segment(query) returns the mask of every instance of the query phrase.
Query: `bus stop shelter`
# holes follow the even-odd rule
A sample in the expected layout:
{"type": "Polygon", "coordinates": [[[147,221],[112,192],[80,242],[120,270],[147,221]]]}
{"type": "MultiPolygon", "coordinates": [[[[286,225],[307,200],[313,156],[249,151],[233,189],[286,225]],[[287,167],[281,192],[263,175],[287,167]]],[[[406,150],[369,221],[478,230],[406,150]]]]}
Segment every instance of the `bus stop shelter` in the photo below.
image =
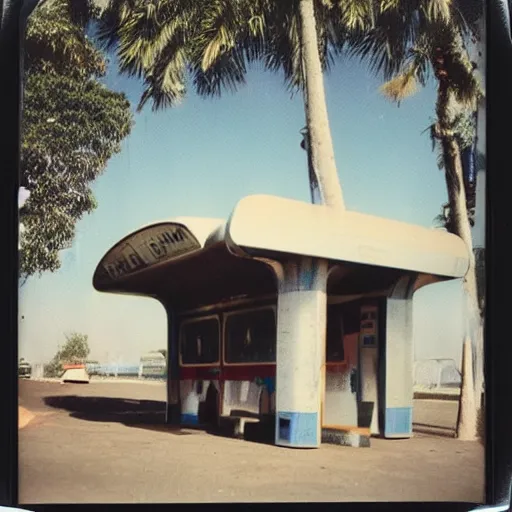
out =
{"type": "Polygon", "coordinates": [[[275,441],[278,445],[294,447],[319,447],[324,429],[331,423],[326,414],[336,419],[336,409],[343,409],[343,392],[329,387],[326,371],[326,346],[327,304],[363,298],[380,298],[382,306],[375,317],[367,314],[358,335],[358,402],[374,403],[370,431],[385,437],[410,437],[412,432],[413,375],[412,296],[421,287],[441,281],[463,277],[468,270],[469,260],[467,247],[459,237],[442,231],[349,211],[339,212],[330,208],[272,196],[257,195],[243,198],[235,207],[228,219],[178,218],[153,223],[130,234],[112,247],[101,260],[94,274],[93,285],[97,291],[151,297],[161,302],[167,311],[169,330],[168,422],[181,422],[184,416],[184,397],[180,395],[180,370],[177,319],[182,312],[205,311],[220,304],[234,304],[263,297],[274,297],[277,309],[275,379],[275,441]],[[379,329],[371,320],[378,317],[379,329]]]}

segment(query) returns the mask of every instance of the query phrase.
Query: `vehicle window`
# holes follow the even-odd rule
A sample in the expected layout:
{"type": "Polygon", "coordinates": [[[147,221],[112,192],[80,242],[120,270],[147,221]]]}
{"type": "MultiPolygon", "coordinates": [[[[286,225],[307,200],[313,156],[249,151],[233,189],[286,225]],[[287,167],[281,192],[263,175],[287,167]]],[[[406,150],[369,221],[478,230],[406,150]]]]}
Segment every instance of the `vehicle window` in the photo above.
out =
{"type": "Polygon", "coordinates": [[[344,358],[343,335],[344,335],[343,320],[343,316],[340,310],[332,309],[328,311],[326,348],[327,346],[326,361],[329,362],[343,362],[344,358]]]}
{"type": "Polygon", "coordinates": [[[259,310],[241,313],[228,316],[226,320],[226,363],[238,363],[275,362],[276,358],[276,323],[274,311],[270,309],[259,310]]]}
{"type": "Polygon", "coordinates": [[[215,317],[203,320],[199,320],[183,324],[181,328],[180,344],[181,358],[182,364],[190,365],[215,363],[219,361],[219,322],[215,317]]]}

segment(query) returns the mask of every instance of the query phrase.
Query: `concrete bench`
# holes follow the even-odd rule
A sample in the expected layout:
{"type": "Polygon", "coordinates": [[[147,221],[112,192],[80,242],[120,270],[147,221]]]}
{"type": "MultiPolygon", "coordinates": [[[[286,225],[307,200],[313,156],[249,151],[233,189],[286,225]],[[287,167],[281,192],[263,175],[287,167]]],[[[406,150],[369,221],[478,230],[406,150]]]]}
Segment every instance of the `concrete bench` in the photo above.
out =
{"type": "Polygon", "coordinates": [[[232,414],[228,416],[220,416],[220,425],[223,430],[227,430],[227,433],[232,436],[238,438],[243,438],[246,423],[260,423],[260,418],[253,416],[247,416],[239,414],[232,414]]]}

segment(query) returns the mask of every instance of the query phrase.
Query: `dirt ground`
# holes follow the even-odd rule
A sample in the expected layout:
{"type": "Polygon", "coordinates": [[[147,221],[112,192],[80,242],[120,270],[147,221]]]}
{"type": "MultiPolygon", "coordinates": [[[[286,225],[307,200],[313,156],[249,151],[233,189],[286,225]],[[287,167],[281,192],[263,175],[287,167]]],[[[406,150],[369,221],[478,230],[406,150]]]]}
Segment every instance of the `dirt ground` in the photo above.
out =
{"type": "Polygon", "coordinates": [[[34,417],[35,416],[31,412],[24,408],[20,406],[18,409],[18,428],[21,429],[25,427],[34,417]]]}
{"type": "MultiPolygon", "coordinates": [[[[64,384],[21,381],[20,386],[20,406],[34,414],[34,418],[19,432],[19,501],[24,504],[51,503],[271,502],[398,501],[457,501],[482,502],[484,497],[484,449],[479,443],[464,442],[441,435],[419,433],[409,440],[372,439],[372,448],[353,448],[325,445],[316,450],[295,450],[221,437],[198,431],[173,431],[163,424],[166,386],[159,384],[119,383],[64,384]]],[[[415,406],[415,422],[440,428],[441,433],[453,428],[454,402],[419,401],[415,406]]]]}

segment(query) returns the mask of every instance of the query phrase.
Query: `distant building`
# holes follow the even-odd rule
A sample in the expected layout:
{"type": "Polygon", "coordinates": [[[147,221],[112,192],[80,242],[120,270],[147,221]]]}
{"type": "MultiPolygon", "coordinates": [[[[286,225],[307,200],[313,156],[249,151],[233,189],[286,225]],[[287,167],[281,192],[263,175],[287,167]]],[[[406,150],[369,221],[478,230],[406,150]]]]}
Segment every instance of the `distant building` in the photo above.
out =
{"type": "Polygon", "coordinates": [[[152,351],[141,356],[139,370],[139,377],[150,378],[165,378],[167,371],[167,364],[165,356],[160,352],[156,351],[152,351]]]}
{"type": "Polygon", "coordinates": [[[89,375],[94,376],[107,377],[111,376],[116,377],[137,377],[139,373],[139,364],[119,364],[115,363],[107,364],[91,363],[87,363],[86,365],[89,375]]]}

